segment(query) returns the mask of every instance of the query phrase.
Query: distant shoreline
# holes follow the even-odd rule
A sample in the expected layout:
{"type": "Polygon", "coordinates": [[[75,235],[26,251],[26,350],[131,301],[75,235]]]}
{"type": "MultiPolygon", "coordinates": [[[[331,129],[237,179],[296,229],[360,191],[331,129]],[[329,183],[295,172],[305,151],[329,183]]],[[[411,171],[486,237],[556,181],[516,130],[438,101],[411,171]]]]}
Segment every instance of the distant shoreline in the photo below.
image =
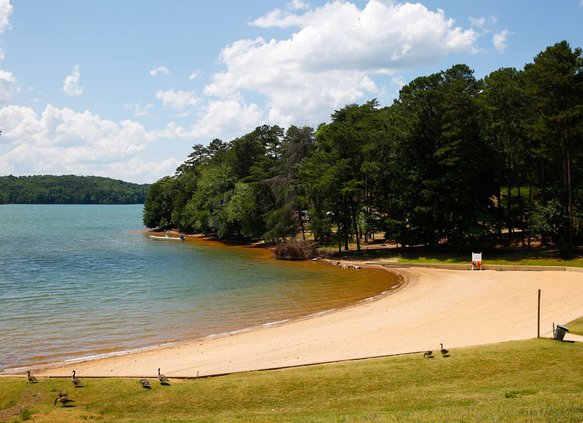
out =
{"type": "Polygon", "coordinates": [[[150,184],[137,184],[104,177],[92,176],[63,175],[59,176],[51,175],[35,175],[31,176],[0,176],[0,204],[20,204],[24,205],[41,204],[47,205],[58,204],[100,204],[115,205],[144,204],[150,184]]]}

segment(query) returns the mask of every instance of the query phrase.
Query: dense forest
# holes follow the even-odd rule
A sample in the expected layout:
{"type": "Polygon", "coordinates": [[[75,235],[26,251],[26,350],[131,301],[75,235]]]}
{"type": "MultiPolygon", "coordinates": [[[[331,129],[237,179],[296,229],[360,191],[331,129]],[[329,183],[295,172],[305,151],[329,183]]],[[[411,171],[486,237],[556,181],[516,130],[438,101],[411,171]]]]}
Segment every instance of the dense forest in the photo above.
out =
{"type": "Polygon", "coordinates": [[[235,236],[276,241],[302,236],[308,228],[318,242],[336,242],[339,248],[347,248],[350,240],[359,244],[378,232],[402,246],[446,244],[461,247],[479,238],[517,239],[526,247],[535,236],[544,243],[554,243],[565,257],[583,240],[583,59],[582,50],[563,41],[545,49],[521,69],[501,68],[478,80],[468,66],[461,64],[435,74],[419,77],[403,87],[393,105],[381,108],[375,99],[361,105],[348,105],[332,114],[331,121],[316,128],[264,126],[228,142],[216,139],[205,146],[198,144],[173,176],[164,177],[151,186],[145,201],[144,222],[148,227],[174,227],[186,232],[212,233],[222,238],[235,236]]]}
{"type": "Polygon", "coordinates": [[[103,177],[66,175],[62,176],[39,175],[37,176],[6,176],[0,177],[0,204],[143,204],[150,185],[140,185],[103,177]]]}

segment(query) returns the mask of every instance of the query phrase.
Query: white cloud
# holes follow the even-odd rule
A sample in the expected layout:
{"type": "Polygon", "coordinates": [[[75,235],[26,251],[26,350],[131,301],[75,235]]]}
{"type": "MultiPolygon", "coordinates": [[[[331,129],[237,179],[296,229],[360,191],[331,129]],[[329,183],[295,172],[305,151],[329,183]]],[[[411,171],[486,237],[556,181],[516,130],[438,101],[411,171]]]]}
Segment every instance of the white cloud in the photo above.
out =
{"type": "Polygon", "coordinates": [[[70,75],[65,78],[63,84],[63,91],[67,96],[76,97],[80,96],[83,92],[85,88],[80,85],[80,65],[75,65],[70,75]]]}
{"type": "Polygon", "coordinates": [[[492,38],[493,44],[496,50],[500,53],[504,53],[507,47],[507,39],[509,35],[509,31],[507,30],[502,30],[502,31],[495,33],[492,38]]]}
{"type": "Polygon", "coordinates": [[[167,67],[163,66],[159,66],[152,68],[149,72],[150,76],[165,75],[170,74],[170,70],[167,67]]]}
{"type": "Polygon", "coordinates": [[[232,136],[238,136],[245,132],[254,128],[262,123],[263,119],[263,115],[257,104],[252,104],[248,105],[241,100],[235,99],[226,99],[228,100],[214,101],[209,104],[196,124],[190,132],[190,135],[194,137],[215,137],[219,134],[229,134],[232,136]]]}
{"type": "Polygon", "coordinates": [[[200,113],[197,120],[189,130],[172,123],[168,124],[166,128],[158,134],[165,138],[198,139],[211,139],[219,136],[227,140],[253,129],[263,123],[264,119],[263,113],[256,104],[247,105],[241,98],[231,98],[231,99],[211,101],[204,108],[200,113]]]}
{"type": "Polygon", "coordinates": [[[307,3],[300,0],[291,0],[287,5],[286,7],[291,10],[304,10],[309,8],[311,6],[307,3]]]}
{"type": "Polygon", "coordinates": [[[175,110],[184,110],[189,107],[193,107],[198,104],[198,100],[191,91],[170,90],[164,91],[159,89],[156,93],[156,98],[161,101],[164,107],[175,110]]]}
{"type": "Polygon", "coordinates": [[[10,28],[10,23],[9,19],[12,13],[13,9],[12,4],[11,6],[10,0],[0,0],[0,33],[4,32],[6,29],[10,28]]]}
{"type": "Polygon", "coordinates": [[[189,75],[188,79],[190,80],[194,80],[198,78],[201,74],[201,72],[199,71],[194,71],[189,75]]]}
{"type": "Polygon", "coordinates": [[[472,26],[480,28],[484,26],[486,23],[486,18],[484,17],[474,18],[476,17],[470,17],[469,19],[472,25],[472,26]]]}
{"type": "Polygon", "coordinates": [[[458,52],[475,53],[478,34],[473,30],[461,28],[441,10],[431,11],[421,4],[401,3],[383,0],[369,0],[362,9],[352,3],[342,0],[334,0],[321,7],[298,13],[276,9],[252,22],[257,27],[298,27],[297,31],[286,39],[268,41],[262,38],[239,40],[224,48],[220,57],[227,69],[214,75],[211,83],[205,87],[205,94],[225,98],[249,90],[264,96],[270,109],[269,118],[281,125],[305,123],[305,116],[309,116],[318,123],[328,118],[330,110],[375,94],[379,92],[373,78],[380,73],[389,74],[399,70],[438,62],[449,53],[458,52]]]}
{"type": "Polygon", "coordinates": [[[0,61],[5,59],[5,52],[1,47],[0,50],[0,61]]]}
{"type": "Polygon", "coordinates": [[[498,18],[492,16],[490,17],[480,17],[478,18],[474,17],[470,17],[469,19],[473,27],[480,28],[486,27],[489,26],[494,25],[498,22],[498,18]]]}
{"type": "Polygon", "coordinates": [[[18,90],[15,77],[10,71],[0,70],[0,102],[7,102],[13,99],[15,94],[18,90]]]}
{"type": "MultiPolygon", "coordinates": [[[[39,116],[32,108],[17,106],[7,106],[0,109],[0,126],[4,130],[0,140],[2,147],[0,157],[0,174],[37,174],[41,173],[56,174],[104,175],[129,180],[152,181],[151,169],[162,169],[165,165],[145,162],[139,156],[148,145],[155,140],[155,134],[148,132],[141,124],[127,120],[117,123],[88,112],[79,113],[67,108],[60,109],[49,104],[39,116]],[[128,168],[128,163],[141,164],[132,170],[128,168]]],[[[158,177],[168,173],[168,162],[164,171],[155,176],[158,177]]],[[[174,167],[175,159],[169,159],[174,167]]]]}
{"type": "Polygon", "coordinates": [[[142,104],[138,102],[129,102],[124,106],[124,110],[128,110],[132,112],[134,116],[139,117],[141,117],[149,115],[150,110],[154,107],[153,104],[140,105],[142,104]]]}

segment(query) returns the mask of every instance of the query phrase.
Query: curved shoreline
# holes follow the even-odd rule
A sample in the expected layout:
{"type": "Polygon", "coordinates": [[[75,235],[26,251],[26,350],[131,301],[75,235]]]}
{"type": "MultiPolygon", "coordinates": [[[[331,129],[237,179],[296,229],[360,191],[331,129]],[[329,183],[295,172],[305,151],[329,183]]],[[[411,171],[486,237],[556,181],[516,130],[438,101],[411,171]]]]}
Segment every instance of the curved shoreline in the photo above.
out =
{"type": "MultiPolygon", "coordinates": [[[[330,308],[313,311],[306,314],[258,324],[228,331],[209,334],[194,338],[177,340],[165,342],[159,344],[147,345],[124,350],[119,350],[103,353],[84,355],[72,358],[15,367],[0,369],[0,377],[5,376],[25,374],[29,370],[36,373],[49,372],[53,369],[74,366],[80,367],[80,363],[92,363],[113,358],[178,347],[203,341],[219,339],[252,332],[263,329],[272,328],[299,321],[315,318],[370,302],[378,300],[401,289],[405,281],[397,273],[389,271],[396,278],[397,284],[391,284],[385,289],[377,294],[359,299],[349,303],[335,306],[330,308]]],[[[373,269],[387,271],[383,265],[362,263],[359,268],[373,269]]],[[[322,264],[335,267],[338,261],[323,259],[322,264]]],[[[347,265],[343,263],[343,269],[352,268],[351,264],[347,265]]],[[[224,248],[224,244],[219,246],[224,248]]]]}
{"type": "Polygon", "coordinates": [[[395,290],[372,301],[365,301],[322,315],[308,317],[232,335],[189,341],[155,349],[84,362],[65,363],[61,366],[41,369],[37,374],[43,376],[69,376],[73,368],[81,375],[142,377],[153,376],[158,366],[170,377],[195,377],[246,371],[279,368],[407,353],[438,348],[441,341],[448,349],[536,337],[536,298],[538,289],[542,289],[542,300],[541,336],[550,336],[553,323],[563,324],[583,315],[583,277],[580,273],[519,271],[503,272],[490,271],[472,272],[418,268],[384,269],[401,275],[403,283],[395,290]]]}

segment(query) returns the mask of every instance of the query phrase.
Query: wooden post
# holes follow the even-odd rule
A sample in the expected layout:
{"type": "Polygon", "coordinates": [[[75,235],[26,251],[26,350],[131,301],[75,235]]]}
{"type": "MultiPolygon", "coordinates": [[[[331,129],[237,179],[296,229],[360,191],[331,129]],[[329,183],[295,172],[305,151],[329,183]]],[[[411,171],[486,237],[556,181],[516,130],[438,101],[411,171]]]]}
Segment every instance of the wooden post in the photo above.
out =
{"type": "Polygon", "coordinates": [[[541,294],[541,289],[538,289],[538,302],[537,321],[537,338],[540,338],[540,312],[541,294]]]}

